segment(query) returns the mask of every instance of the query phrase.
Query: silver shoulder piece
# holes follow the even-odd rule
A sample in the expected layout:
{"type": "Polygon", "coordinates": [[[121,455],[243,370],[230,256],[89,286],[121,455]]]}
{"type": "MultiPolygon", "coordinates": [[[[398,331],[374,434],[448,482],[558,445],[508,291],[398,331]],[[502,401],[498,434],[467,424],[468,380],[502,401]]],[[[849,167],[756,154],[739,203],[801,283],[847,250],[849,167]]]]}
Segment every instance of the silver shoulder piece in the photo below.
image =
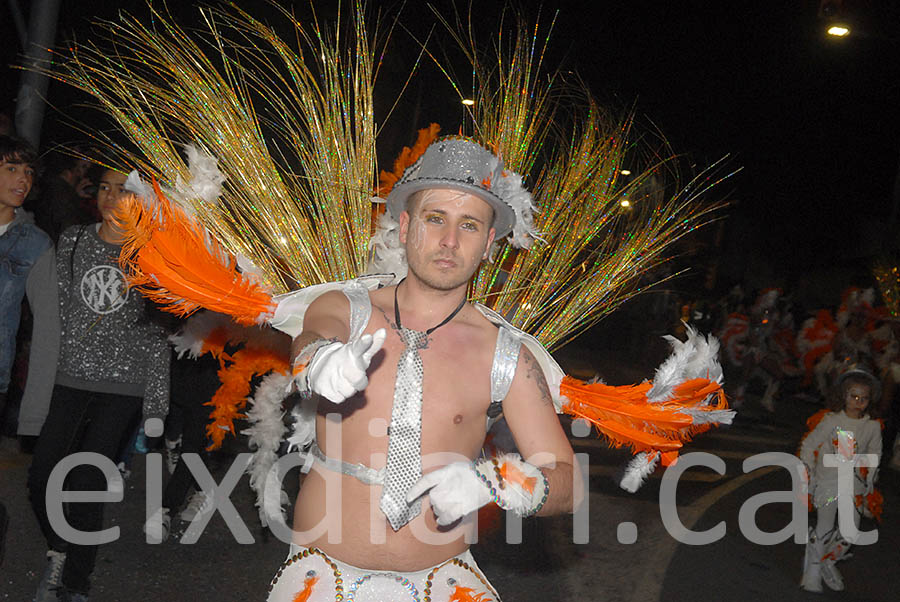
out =
{"type": "Polygon", "coordinates": [[[348,342],[357,340],[363,333],[371,317],[372,307],[369,295],[369,288],[364,284],[357,280],[353,280],[346,283],[342,291],[347,298],[350,304],[350,308],[349,327],[350,333],[348,342]]]}
{"type": "Polygon", "coordinates": [[[521,341],[512,330],[501,324],[499,330],[491,371],[491,403],[488,409],[486,430],[490,429],[494,422],[498,420],[502,414],[502,403],[508,393],[515,375],[521,345],[521,341]]]}
{"type": "Polygon", "coordinates": [[[357,286],[368,290],[372,290],[389,285],[394,275],[367,275],[353,280],[323,283],[306,287],[274,297],[276,304],[276,310],[274,316],[269,320],[269,324],[274,328],[286,333],[293,338],[299,335],[302,331],[303,320],[306,310],[313,301],[321,295],[332,290],[344,290],[349,286],[357,286]]]}
{"type": "MultiPolygon", "coordinates": [[[[530,351],[535,358],[544,373],[557,413],[561,413],[564,400],[560,395],[560,385],[565,374],[550,354],[536,338],[510,324],[501,315],[477,302],[474,306],[491,322],[500,327],[501,331],[505,329],[530,351]]],[[[492,398],[494,392],[492,378],[492,398]]],[[[498,339],[498,347],[500,342],[498,339]]]]}

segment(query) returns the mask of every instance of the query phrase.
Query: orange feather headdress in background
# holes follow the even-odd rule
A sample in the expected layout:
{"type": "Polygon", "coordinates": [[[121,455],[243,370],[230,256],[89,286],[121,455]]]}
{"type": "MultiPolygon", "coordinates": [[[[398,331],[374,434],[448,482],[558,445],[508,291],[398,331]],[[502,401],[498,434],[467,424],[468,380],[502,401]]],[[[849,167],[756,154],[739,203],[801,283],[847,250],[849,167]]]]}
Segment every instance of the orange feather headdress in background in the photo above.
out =
{"type": "Polygon", "coordinates": [[[414,163],[425,151],[430,144],[436,139],[440,129],[440,124],[432,123],[426,128],[419,129],[416,141],[412,148],[405,146],[394,162],[393,170],[389,172],[382,170],[379,177],[378,195],[382,198],[386,198],[395,184],[403,175],[404,171],[414,163]]]}

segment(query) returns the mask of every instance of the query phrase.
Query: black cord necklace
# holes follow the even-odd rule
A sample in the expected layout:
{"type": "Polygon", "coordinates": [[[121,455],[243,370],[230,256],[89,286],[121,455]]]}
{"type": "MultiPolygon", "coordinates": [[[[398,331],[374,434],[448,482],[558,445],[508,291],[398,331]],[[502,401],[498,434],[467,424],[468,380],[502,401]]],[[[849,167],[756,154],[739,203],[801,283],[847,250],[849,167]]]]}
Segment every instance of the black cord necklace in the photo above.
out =
{"type": "MultiPolygon", "coordinates": [[[[466,303],[465,295],[457,308],[441,322],[437,325],[425,331],[425,336],[429,335],[437,329],[449,322],[453,318],[456,316],[466,303]]],[[[397,295],[400,283],[395,287],[394,300],[395,321],[398,329],[402,328],[397,295]]]]}

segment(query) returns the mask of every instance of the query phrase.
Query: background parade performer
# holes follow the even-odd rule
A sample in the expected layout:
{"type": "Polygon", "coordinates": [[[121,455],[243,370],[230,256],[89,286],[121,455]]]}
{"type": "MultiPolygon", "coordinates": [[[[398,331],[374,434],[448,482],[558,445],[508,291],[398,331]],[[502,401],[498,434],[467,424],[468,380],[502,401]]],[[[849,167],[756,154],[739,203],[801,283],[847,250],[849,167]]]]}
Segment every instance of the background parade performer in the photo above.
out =
{"type": "Polygon", "coordinates": [[[869,369],[859,364],[855,364],[838,376],[834,394],[829,404],[830,411],[823,413],[818,423],[802,442],[799,455],[808,470],[810,496],[817,511],[817,522],[807,545],[801,586],[806,590],[821,592],[823,581],[832,590],[844,590],[844,582],[835,564],[845,556],[852,542],[847,540],[838,530],[838,469],[826,467],[823,462],[826,455],[833,454],[842,462],[854,462],[854,480],[852,489],[856,511],[853,515],[855,526],[859,526],[861,516],[873,493],[878,461],[866,468],[857,464],[856,456],[860,454],[875,454],[879,459],[881,454],[881,423],[870,416],[870,409],[878,406],[881,384],[869,369]]]}

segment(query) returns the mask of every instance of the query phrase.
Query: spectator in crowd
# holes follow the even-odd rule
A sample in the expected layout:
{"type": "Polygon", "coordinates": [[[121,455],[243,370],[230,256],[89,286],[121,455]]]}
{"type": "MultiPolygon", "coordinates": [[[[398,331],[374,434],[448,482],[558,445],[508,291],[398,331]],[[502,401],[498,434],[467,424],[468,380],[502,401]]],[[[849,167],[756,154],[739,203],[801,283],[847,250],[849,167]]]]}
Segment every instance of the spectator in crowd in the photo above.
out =
{"type": "MultiPolygon", "coordinates": [[[[91,452],[109,459],[102,470],[96,465],[76,464],[64,478],[69,491],[101,491],[108,488],[108,481],[121,479],[113,461],[134,417],[142,413],[148,436],[161,436],[168,403],[170,353],[163,328],[149,320],[147,301],[134,291],[129,290],[117,262],[122,240],[114,215],[126,176],[108,169],[99,180],[98,207],[103,219],[101,223],[69,227],[60,237],[56,266],[60,316],[59,358],[50,405],[35,450],[28,480],[31,505],[48,544],[47,563],[35,600],[41,602],[56,600],[87,601],[97,550],[96,541],[89,537],[64,539],[59,533],[61,525],[48,514],[48,501],[59,500],[59,494],[48,490],[50,475],[57,463],[76,452],[91,452]]],[[[84,502],[68,506],[64,522],[77,531],[92,533],[102,529],[104,503],[84,502]]],[[[23,404],[23,421],[43,410],[23,404]]]]}
{"type": "Polygon", "coordinates": [[[54,260],[53,248],[49,237],[35,225],[31,216],[21,208],[32,187],[35,174],[36,153],[23,141],[0,135],[0,418],[5,412],[7,395],[15,351],[16,335],[19,325],[23,298],[26,294],[35,318],[37,346],[41,346],[55,327],[55,296],[42,295],[38,285],[52,277],[54,260]]]}
{"type": "Polygon", "coordinates": [[[88,175],[91,164],[88,160],[70,155],[60,155],[53,160],[51,172],[42,183],[40,195],[41,199],[35,209],[38,224],[56,242],[63,231],[73,225],[87,224],[93,221],[92,214],[86,201],[93,197],[92,182],[88,175]]]}

